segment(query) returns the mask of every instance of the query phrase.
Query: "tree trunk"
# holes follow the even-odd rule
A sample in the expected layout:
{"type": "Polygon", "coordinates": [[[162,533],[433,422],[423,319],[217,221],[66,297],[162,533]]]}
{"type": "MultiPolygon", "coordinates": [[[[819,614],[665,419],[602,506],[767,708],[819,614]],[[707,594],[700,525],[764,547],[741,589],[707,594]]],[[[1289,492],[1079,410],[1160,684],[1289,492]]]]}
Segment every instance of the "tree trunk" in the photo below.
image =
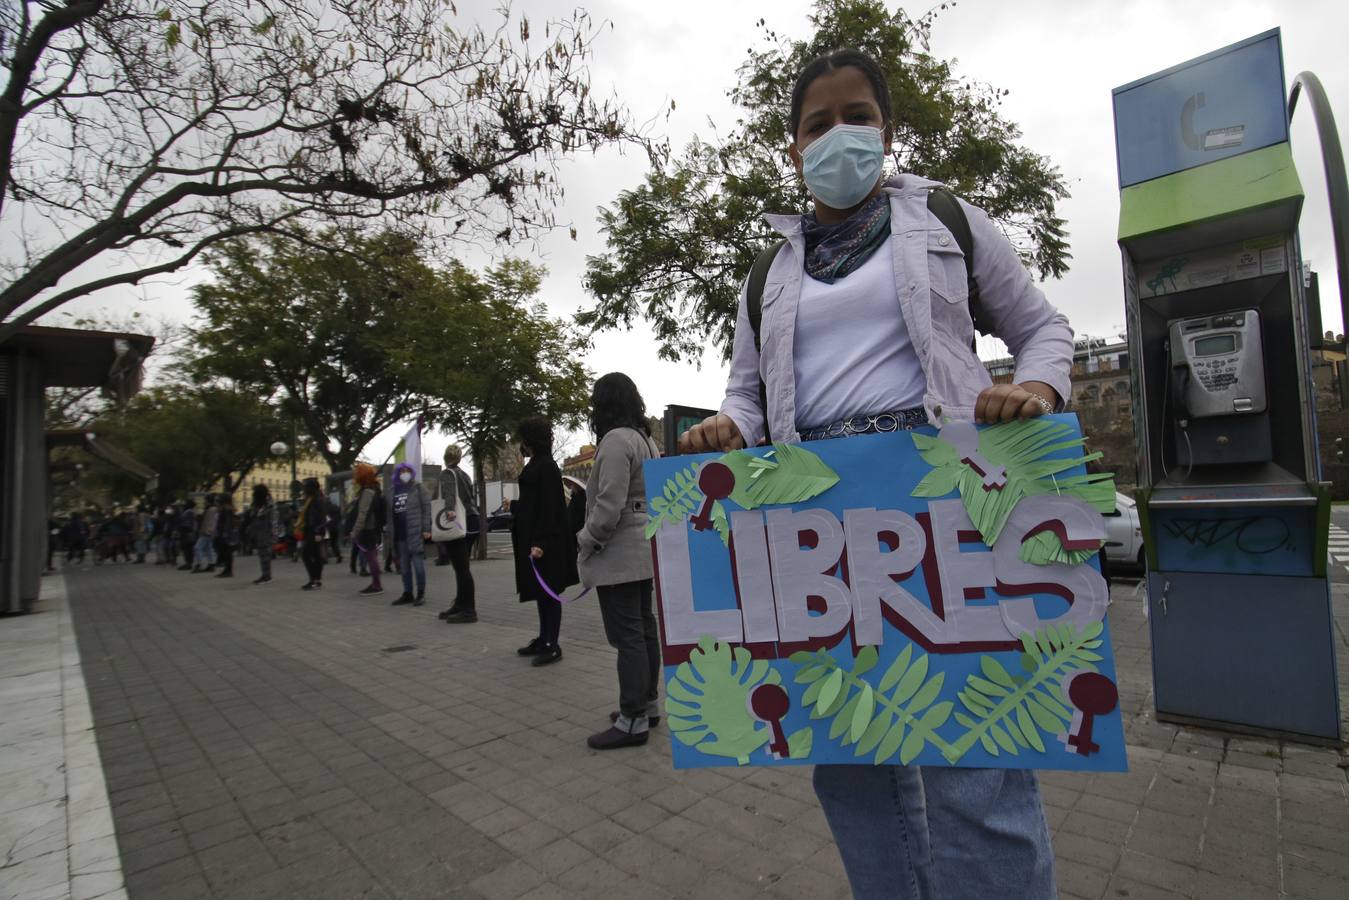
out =
{"type": "Polygon", "coordinates": [[[481,528],[473,554],[473,558],[477,560],[486,560],[488,543],[487,521],[490,512],[487,508],[487,497],[481,451],[476,447],[471,447],[473,458],[474,480],[479,500],[478,505],[480,516],[481,528]]]}

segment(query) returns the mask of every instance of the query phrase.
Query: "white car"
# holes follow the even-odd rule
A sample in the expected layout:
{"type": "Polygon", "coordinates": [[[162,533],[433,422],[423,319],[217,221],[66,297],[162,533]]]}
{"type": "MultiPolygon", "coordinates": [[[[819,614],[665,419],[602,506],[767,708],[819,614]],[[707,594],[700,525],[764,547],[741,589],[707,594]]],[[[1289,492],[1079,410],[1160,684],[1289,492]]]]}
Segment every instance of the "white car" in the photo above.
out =
{"type": "Polygon", "coordinates": [[[1144,546],[1140,520],[1134,500],[1116,491],[1116,507],[1113,512],[1104,514],[1107,533],[1105,548],[1107,558],[1111,563],[1120,564],[1131,567],[1145,568],[1144,546]]]}

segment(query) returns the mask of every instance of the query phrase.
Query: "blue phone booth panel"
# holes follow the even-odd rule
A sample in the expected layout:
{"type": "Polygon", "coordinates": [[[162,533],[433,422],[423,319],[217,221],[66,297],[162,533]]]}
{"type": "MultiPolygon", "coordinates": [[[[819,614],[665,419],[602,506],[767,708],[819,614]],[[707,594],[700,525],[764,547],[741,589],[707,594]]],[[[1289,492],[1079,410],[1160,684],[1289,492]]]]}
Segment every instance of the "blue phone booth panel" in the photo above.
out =
{"type": "Polygon", "coordinates": [[[1324,579],[1183,572],[1149,573],[1149,613],[1157,714],[1332,740],[1340,739],[1340,717],[1328,583],[1324,579]]]}

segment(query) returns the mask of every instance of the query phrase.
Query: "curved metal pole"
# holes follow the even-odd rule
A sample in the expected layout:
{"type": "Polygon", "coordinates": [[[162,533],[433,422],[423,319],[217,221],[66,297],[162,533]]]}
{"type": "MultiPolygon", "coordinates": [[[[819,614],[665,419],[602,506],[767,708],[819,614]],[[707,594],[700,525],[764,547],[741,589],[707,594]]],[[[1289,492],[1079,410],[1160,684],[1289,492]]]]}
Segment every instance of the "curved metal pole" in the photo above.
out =
{"type": "Polygon", "coordinates": [[[1345,161],[1332,110],[1320,81],[1312,72],[1302,72],[1293,81],[1288,103],[1288,113],[1290,125],[1301,92],[1305,90],[1316,124],[1321,147],[1330,207],[1330,216],[1335,247],[1342,316],[1342,327],[1349,333],[1349,224],[1345,221],[1349,213],[1349,183],[1346,179],[1345,161]]]}

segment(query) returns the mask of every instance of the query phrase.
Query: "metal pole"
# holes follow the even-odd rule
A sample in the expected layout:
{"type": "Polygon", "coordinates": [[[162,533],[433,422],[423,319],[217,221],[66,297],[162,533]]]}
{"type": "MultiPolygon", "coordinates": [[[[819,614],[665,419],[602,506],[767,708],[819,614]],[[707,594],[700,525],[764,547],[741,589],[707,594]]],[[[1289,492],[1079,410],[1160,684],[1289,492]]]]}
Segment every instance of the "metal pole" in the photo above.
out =
{"type": "MultiPolygon", "coordinates": [[[[1316,124],[1321,147],[1330,207],[1330,215],[1335,246],[1342,316],[1342,330],[1349,333],[1349,231],[1344,218],[1349,214],[1349,182],[1346,177],[1344,157],[1332,110],[1320,81],[1312,72],[1302,72],[1294,79],[1288,102],[1288,112],[1290,125],[1301,92],[1305,90],[1316,124]]],[[[1349,409],[1349,403],[1342,403],[1342,409],[1349,409]]]]}
{"type": "Polygon", "coordinates": [[[291,449],[291,472],[292,476],[291,485],[291,494],[292,500],[297,499],[297,493],[296,486],[298,481],[297,472],[296,440],[297,434],[296,424],[293,417],[291,419],[292,432],[291,449]]]}

